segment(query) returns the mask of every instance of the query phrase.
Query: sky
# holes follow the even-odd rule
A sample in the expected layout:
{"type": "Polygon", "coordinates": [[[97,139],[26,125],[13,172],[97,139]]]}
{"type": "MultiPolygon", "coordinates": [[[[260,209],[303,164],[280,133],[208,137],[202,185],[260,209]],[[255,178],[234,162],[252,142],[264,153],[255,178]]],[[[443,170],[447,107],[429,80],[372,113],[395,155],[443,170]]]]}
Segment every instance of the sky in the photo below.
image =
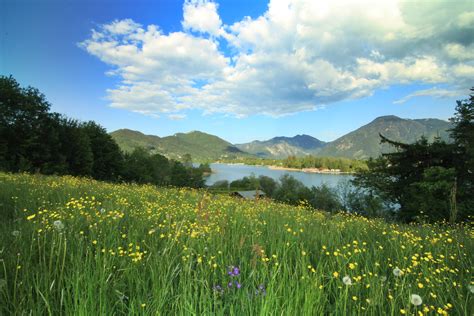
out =
{"type": "Polygon", "coordinates": [[[160,136],[197,130],[216,135],[233,143],[241,143],[281,136],[307,134],[325,141],[331,141],[383,115],[396,115],[403,118],[437,118],[446,120],[454,115],[456,100],[466,99],[474,80],[474,5],[473,1],[405,0],[267,0],[215,0],[154,0],[1,0],[0,5],[0,75],[11,75],[23,86],[32,86],[40,90],[51,104],[51,110],[83,121],[94,120],[110,131],[126,128],[160,136]]]}

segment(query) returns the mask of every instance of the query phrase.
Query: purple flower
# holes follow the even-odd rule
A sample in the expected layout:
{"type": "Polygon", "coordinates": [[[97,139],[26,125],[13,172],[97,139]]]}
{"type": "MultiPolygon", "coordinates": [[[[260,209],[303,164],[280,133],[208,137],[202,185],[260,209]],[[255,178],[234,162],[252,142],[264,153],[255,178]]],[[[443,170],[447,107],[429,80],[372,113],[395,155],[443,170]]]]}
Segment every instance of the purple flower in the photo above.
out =
{"type": "Polygon", "coordinates": [[[229,282],[228,285],[229,288],[232,287],[232,282],[229,282]]]}
{"type": "Polygon", "coordinates": [[[228,275],[232,277],[239,276],[240,274],[240,269],[238,267],[234,266],[230,266],[228,271],[228,275]]]}
{"type": "Polygon", "coordinates": [[[237,289],[240,289],[241,288],[241,284],[239,282],[235,282],[236,284],[237,289]]]}
{"type": "Polygon", "coordinates": [[[240,273],[240,271],[238,267],[234,267],[233,270],[233,274],[234,276],[238,276],[240,273]]]}

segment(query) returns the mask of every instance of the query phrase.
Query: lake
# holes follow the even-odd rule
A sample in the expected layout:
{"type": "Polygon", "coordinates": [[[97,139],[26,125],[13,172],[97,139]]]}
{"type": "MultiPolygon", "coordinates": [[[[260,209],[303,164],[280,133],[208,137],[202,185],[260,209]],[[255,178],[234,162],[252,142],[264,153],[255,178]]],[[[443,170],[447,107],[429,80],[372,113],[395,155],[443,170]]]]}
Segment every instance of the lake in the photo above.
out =
{"type": "Polygon", "coordinates": [[[271,169],[265,166],[258,166],[239,164],[210,163],[210,166],[213,172],[206,180],[206,185],[211,185],[217,181],[226,180],[230,182],[253,174],[257,177],[261,175],[267,176],[277,180],[284,174],[289,174],[299,180],[305,185],[309,187],[314,186],[319,186],[324,183],[331,187],[336,187],[339,181],[350,180],[353,176],[345,174],[332,174],[310,173],[297,171],[279,170],[271,169]]]}

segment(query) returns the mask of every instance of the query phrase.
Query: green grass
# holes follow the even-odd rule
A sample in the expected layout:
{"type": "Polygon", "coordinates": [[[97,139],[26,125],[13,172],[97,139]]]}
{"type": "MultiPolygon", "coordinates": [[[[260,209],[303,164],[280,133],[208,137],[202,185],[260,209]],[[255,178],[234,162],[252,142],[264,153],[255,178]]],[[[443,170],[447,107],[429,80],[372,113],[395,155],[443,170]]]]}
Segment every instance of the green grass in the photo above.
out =
{"type": "Polygon", "coordinates": [[[311,210],[305,206],[294,207],[263,200],[254,202],[209,194],[204,191],[146,186],[108,184],[86,179],[0,174],[0,314],[65,315],[119,315],[123,314],[180,315],[399,315],[402,311],[411,314],[428,310],[429,314],[444,313],[463,315],[473,315],[472,273],[474,232],[472,226],[414,225],[391,224],[378,220],[343,214],[333,215],[311,210]],[[410,303],[410,294],[421,295],[424,304],[417,307],[410,303]],[[227,273],[230,266],[239,266],[241,275],[233,277],[227,273]],[[353,285],[345,285],[341,278],[348,275],[353,285]],[[392,272],[398,266],[404,273],[397,277],[392,272]],[[61,221],[63,229],[55,228],[54,221],[61,221]],[[212,289],[219,284],[223,291],[212,289]],[[263,285],[265,294],[258,288],[263,285]],[[238,290],[235,282],[242,284],[238,290]]]}

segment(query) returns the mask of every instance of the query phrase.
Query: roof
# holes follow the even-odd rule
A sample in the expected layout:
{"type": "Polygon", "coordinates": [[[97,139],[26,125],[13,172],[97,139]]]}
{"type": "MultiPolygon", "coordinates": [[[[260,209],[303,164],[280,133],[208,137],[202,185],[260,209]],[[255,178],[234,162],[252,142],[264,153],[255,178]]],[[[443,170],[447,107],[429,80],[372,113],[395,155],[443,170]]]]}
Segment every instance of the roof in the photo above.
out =
{"type": "Polygon", "coordinates": [[[254,200],[256,196],[257,191],[258,193],[258,197],[263,197],[266,195],[265,192],[264,192],[260,190],[250,190],[248,191],[235,191],[231,193],[231,195],[238,196],[242,197],[242,198],[254,200]]]}

